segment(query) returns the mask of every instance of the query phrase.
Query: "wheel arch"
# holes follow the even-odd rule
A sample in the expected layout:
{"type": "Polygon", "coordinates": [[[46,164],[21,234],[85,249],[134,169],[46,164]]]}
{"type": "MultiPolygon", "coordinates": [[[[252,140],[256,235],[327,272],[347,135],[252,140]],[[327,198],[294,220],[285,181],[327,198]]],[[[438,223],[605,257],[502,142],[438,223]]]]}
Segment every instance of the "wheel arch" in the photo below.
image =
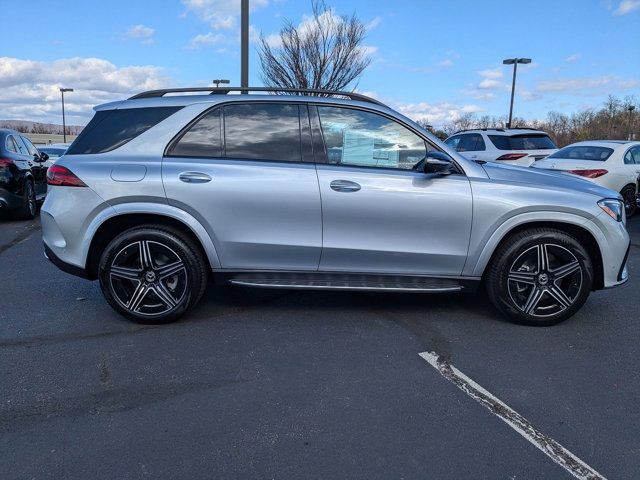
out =
{"type": "MultiPolygon", "coordinates": [[[[203,255],[208,260],[210,268],[220,268],[219,259],[211,238],[199,222],[185,212],[181,211],[175,212],[169,211],[161,212],[145,210],[147,211],[119,211],[103,220],[98,224],[93,226],[93,232],[86,256],[85,269],[88,278],[94,280],[98,278],[98,266],[101,255],[108,243],[119,234],[130,228],[146,224],[154,224],[171,227],[189,236],[201,250],[203,255]]],[[[173,211],[173,207],[168,207],[173,211]]]]}
{"type": "Polygon", "coordinates": [[[604,275],[603,260],[600,246],[596,237],[592,231],[582,224],[559,220],[534,220],[532,221],[526,221],[512,226],[499,234],[499,238],[493,238],[499,233],[497,232],[490,240],[483,251],[475,267],[474,272],[475,276],[484,277],[488,265],[490,265],[496,253],[504,242],[513,235],[525,230],[537,228],[551,228],[562,231],[578,239],[584,246],[593,262],[594,274],[593,290],[599,290],[604,288],[604,275]]]}

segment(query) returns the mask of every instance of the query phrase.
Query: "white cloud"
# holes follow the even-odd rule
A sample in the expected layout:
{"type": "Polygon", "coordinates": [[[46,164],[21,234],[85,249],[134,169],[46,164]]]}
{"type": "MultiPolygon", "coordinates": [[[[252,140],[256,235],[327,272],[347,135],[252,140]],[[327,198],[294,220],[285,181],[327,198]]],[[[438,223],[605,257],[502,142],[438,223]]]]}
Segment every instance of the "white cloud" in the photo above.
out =
{"type": "Polygon", "coordinates": [[[640,0],[623,0],[613,12],[613,16],[620,16],[625,15],[634,11],[640,9],[640,0]]]}
{"type": "Polygon", "coordinates": [[[227,43],[230,41],[229,37],[219,33],[215,34],[211,32],[206,34],[200,34],[192,38],[189,44],[186,48],[191,49],[197,49],[204,46],[214,46],[227,43]]]}
{"type": "Polygon", "coordinates": [[[128,39],[138,40],[142,43],[148,45],[152,44],[154,40],[153,38],[155,31],[153,28],[146,26],[142,24],[139,24],[132,27],[124,33],[124,37],[128,39]]]}
{"type": "Polygon", "coordinates": [[[504,75],[503,70],[501,67],[496,67],[498,68],[482,70],[477,72],[480,76],[486,79],[496,79],[503,78],[504,75]]]}
{"type": "MultiPolygon", "coordinates": [[[[217,30],[231,30],[235,28],[240,14],[240,0],[182,0],[182,4],[187,8],[186,13],[190,12],[196,15],[200,19],[209,23],[211,27],[217,30]]],[[[250,5],[250,10],[253,11],[268,4],[268,0],[251,0],[250,5]]]]}
{"type": "Polygon", "coordinates": [[[376,16],[375,18],[368,22],[365,26],[367,31],[369,31],[374,29],[381,23],[382,19],[380,16],[376,16]]]}
{"type": "Polygon", "coordinates": [[[599,77],[567,78],[559,78],[552,80],[546,80],[537,85],[536,89],[540,92],[562,92],[579,95],[583,95],[618,92],[622,90],[626,90],[640,86],[640,80],[630,79],[632,80],[625,80],[609,75],[599,77]]]}
{"type": "Polygon", "coordinates": [[[478,89],[491,90],[503,90],[509,86],[500,81],[495,79],[489,78],[484,78],[478,85],[478,89]]]}
{"type": "Polygon", "coordinates": [[[169,79],[165,77],[160,67],[136,65],[119,67],[106,60],[97,58],[69,58],[46,62],[36,61],[7,57],[0,57],[0,109],[3,119],[17,119],[60,123],[60,87],[74,88],[74,92],[65,95],[65,107],[69,124],[85,124],[93,114],[92,109],[94,105],[125,98],[137,92],[165,87],[169,85],[169,79]]]}
{"type": "Polygon", "coordinates": [[[442,102],[435,104],[424,102],[409,104],[397,104],[393,106],[400,112],[415,121],[421,120],[425,120],[434,125],[441,125],[448,122],[454,121],[466,113],[475,113],[483,111],[481,107],[473,104],[457,105],[446,102],[442,102]]]}
{"type": "Polygon", "coordinates": [[[573,54],[565,58],[565,61],[568,62],[574,62],[580,59],[581,57],[581,55],[576,53],[577,54],[573,54]]]}
{"type": "Polygon", "coordinates": [[[450,59],[447,59],[443,60],[437,64],[439,67],[446,68],[453,66],[454,62],[450,59]]]}

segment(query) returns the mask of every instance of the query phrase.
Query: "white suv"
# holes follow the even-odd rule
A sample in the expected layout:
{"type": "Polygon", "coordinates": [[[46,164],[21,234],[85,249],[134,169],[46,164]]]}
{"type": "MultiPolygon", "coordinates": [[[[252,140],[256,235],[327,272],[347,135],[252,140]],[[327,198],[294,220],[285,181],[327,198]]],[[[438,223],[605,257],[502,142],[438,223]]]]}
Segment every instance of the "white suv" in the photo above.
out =
{"type": "Polygon", "coordinates": [[[515,129],[477,129],[458,132],[445,140],[446,144],[470,160],[479,161],[498,161],[502,163],[528,167],[536,161],[540,160],[557,151],[557,147],[547,133],[538,130],[513,128],[515,129]]]}

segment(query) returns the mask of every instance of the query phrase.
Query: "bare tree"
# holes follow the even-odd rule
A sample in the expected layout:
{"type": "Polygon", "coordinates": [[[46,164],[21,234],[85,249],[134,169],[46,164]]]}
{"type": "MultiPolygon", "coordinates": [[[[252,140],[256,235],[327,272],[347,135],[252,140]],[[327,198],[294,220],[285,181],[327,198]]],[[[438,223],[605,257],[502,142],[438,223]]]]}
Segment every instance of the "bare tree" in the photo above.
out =
{"type": "Polygon", "coordinates": [[[263,83],[271,87],[338,90],[343,90],[361,75],[371,61],[363,43],[366,33],[366,26],[354,15],[349,17],[336,15],[322,0],[313,0],[312,4],[313,14],[311,19],[298,26],[288,20],[279,33],[280,45],[272,46],[265,36],[261,34],[261,44],[259,48],[263,83]]]}

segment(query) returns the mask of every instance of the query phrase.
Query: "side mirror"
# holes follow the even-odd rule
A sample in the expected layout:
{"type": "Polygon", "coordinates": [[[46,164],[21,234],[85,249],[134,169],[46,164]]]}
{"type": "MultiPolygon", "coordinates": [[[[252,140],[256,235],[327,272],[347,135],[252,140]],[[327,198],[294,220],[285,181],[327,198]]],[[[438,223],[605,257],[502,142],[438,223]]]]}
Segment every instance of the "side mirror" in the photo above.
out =
{"type": "Polygon", "coordinates": [[[34,157],[35,161],[38,162],[42,163],[47,161],[49,159],[49,155],[47,153],[41,152],[39,158],[36,154],[34,157]]]}
{"type": "Polygon", "coordinates": [[[423,169],[424,173],[430,174],[447,175],[451,174],[451,169],[453,165],[452,159],[446,154],[442,152],[435,151],[431,152],[428,152],[424,160],[424,164],[423,169]]]}

